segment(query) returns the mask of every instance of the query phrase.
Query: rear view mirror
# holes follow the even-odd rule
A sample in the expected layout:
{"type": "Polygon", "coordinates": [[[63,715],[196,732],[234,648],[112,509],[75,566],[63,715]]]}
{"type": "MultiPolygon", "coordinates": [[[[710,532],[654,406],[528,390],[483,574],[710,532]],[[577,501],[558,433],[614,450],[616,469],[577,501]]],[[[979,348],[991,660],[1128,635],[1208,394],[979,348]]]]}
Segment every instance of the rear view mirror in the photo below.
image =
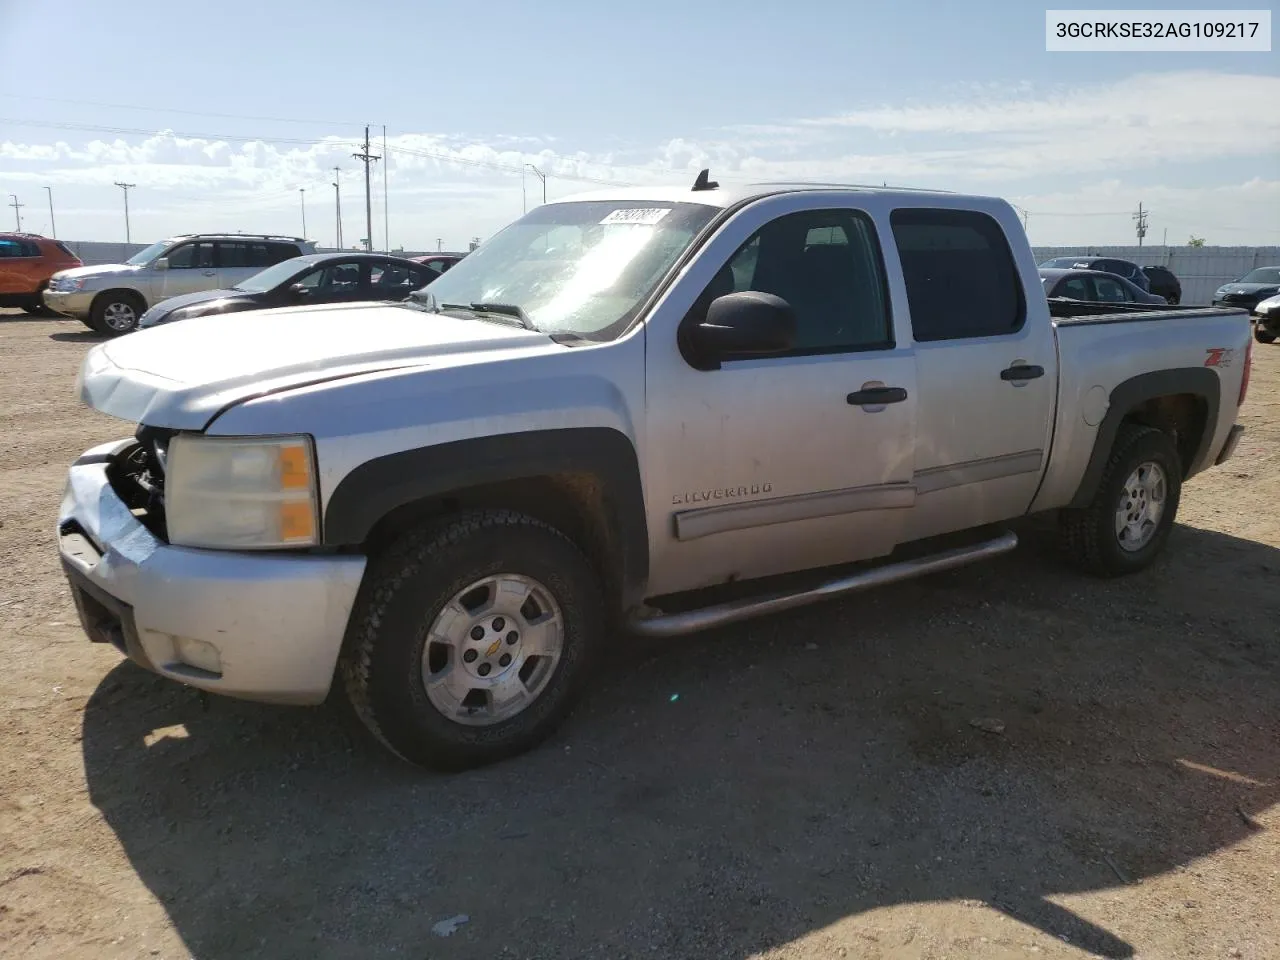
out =
{"type": "Polygon", "coordinates": [[[170,265],[167,257],[160,257],[153,264],[155,270],[168,270],[170,265]]]}
{"type": "Polygon", "coordinates": [[[692,345],[707,369],[717,369],[722,359],[773,355],[787,351],[793,346],[796,332],[796,321],[793,309],[784,299],[771,294],[755,291],[746,291],[725,295],[713,300],[707,310],[706,317],[689,331],[692,345]]]}

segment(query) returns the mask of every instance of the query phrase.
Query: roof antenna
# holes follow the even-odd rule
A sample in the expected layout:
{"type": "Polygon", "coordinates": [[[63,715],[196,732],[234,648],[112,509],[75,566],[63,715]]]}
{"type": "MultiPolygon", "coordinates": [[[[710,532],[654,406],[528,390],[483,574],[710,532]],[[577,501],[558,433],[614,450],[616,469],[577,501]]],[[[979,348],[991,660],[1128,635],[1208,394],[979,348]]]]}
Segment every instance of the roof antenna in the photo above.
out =
{"type": "Polygon", "coordinates": [[[719,182],[709,180],[709,168],[705,168],[698,174],[692,189],[694,191],[699,191],[717,189],[719,186],[719,182]]]}

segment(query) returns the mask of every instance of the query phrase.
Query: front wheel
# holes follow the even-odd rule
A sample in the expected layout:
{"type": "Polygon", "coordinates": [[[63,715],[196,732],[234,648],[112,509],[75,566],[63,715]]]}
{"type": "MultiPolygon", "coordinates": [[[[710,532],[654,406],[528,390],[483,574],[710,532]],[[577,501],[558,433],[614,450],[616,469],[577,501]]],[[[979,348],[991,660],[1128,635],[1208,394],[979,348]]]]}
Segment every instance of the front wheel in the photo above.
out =
{"type": "Polygon", "coordinates": [[[528,516],[503,509],[467,513],[409,533],[372,564],[349,627],[339,671],[346,695],[360,721],[388,748],[410,762],[441,769],[461,769],[490,763],[530,749],[549,735],[570,710],[585,681],[593,655],[602,640],[606,624],[601,586],[584,554],[562,533],[528,516]]]}
{"type": "Polygon", "coordinates": [[[1127,423],[1121,426],[1095,495],[1087,507],[1062,510],[1059,520],[1062,545],[1075,564],[1087,572],[1105,578],[1133,573],[1148,566],[1163,549],[1172,528],[1179,504],[1182,472],[1179,455],[1169,435],[1153,427],[1127,423]]]}
{"type": "Polygon", "coordinates": [[[89,326],[97,332],[111,336],[116,336],[131,332],[137,328],[144,306],[138,295],[129,291],[110,291],[100,295],[94,300],[90,312],[89,326]]]}

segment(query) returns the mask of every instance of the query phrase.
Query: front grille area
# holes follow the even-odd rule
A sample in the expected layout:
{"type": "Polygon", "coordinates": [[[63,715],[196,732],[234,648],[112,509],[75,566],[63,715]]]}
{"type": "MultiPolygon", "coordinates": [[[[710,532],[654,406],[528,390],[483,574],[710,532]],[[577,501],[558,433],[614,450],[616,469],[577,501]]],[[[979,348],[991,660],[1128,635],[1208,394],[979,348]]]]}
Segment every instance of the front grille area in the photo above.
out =
{"type": "Polygon", "coordinates": [[[120,454],[107,466],[107,477],[114,491],[143,525],[156,537],[167,542],[164,495],[164,461],[168,443],[173,431],[160,430],[143,426],[137,431],[135,443],[120,454]]]}

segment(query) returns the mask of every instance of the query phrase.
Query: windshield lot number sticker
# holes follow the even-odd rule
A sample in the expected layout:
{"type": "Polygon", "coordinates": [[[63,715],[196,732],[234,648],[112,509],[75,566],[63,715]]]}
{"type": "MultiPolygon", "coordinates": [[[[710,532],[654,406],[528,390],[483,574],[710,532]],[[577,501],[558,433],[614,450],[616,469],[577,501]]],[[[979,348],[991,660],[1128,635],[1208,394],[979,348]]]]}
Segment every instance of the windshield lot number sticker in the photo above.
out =
{"type": "Polygon", "coordinates": [[[614,210],[600,221],[601,225],[614,224],[630,224],[651,226],[657,224],[670,213],[670,208],[641,208],[639,209],[624,209],[614,210]]]}

